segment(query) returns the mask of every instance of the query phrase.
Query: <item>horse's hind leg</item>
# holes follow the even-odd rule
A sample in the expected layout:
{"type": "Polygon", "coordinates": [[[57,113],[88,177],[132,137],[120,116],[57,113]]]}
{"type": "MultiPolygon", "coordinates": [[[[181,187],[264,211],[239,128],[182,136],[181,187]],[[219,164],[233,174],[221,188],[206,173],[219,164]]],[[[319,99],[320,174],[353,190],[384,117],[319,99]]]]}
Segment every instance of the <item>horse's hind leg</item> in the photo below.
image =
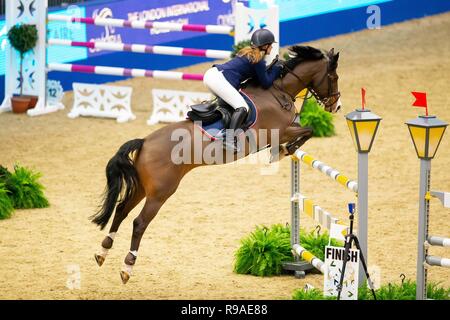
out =
{"type": "Polygon", "coordinates": [[[133,224],[133,230],[131,243],[130,250],[126,257],[125,257],[123,270],[120,273],[123,283],[126,284],[130,277],[132,273],[132,269],[136,261],[137,256],[137,252],[143,235],[147,227],[156,215],[163,204],[168,197],[164,199],[160,199],[149,196],[148,195],[145,204],[139,216],[134,219],[133,224]]]}
{"type": "Polygon", "coordinates": [[[135,192],[134,196],[130,200],[125,203],[122,203],[117,206],[116,209],[112,224],[110,228],[109,233],[103,240],[101,244],[101,250],[99,254],[95,254],[95,258],[98,265],[101,266],[104,262],[109,249],[111,249],[113,244],[114,238],[122,222],[128,215],[139,203],[145,196],[145,192],[142,186],[139,183],[139,185],[135,192]]]}

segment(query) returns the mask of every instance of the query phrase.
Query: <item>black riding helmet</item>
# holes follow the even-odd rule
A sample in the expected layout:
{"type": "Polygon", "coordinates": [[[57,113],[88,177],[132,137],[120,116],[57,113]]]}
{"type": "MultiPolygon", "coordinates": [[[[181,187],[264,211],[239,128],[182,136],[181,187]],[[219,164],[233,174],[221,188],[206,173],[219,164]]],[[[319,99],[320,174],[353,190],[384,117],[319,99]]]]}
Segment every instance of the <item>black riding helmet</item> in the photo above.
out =
{"type": "Polygon", "coordinates": [[[251,41],[251,45],[255,47],[260,47],[269,44],[275,43],[275,38],[273,34],[270,30],[266,29],[258,29],[252,34],[251,41]]]}

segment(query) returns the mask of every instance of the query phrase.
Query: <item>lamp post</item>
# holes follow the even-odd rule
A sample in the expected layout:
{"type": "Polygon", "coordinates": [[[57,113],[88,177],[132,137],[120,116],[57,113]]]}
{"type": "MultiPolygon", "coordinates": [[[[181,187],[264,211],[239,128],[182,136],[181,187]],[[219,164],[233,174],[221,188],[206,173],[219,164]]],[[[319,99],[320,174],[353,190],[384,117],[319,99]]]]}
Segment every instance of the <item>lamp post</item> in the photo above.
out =
{"type": "MultiPolygon", "coordinates": [[[[346,115],[347,124],[349,128],[355,148],[358,153],[358,201],[357,205],[358,211],[358,228],[357,233],[362,253],[366,259],[366,264],[368,264],[367,246],[368,232],[368,154],[372,147],[374,140],[381,118],[368,110],[364,110],[364,94],[363,97],[363,109],[358,109],[346,115]]],[[[362,266],[360,266],[359,273],[359,281],[358,286],[362,285],[366,279],[366,275],[362,266]]]]}
{"type": "Polygon", "coordinates": [[[406,122],[418,157],[421,161],[420,170],[419,205],[418,240],[417,273],[416,276],[416,300],[422,300],[426,299],[426,283],[427,271],[425,267],[425,261],[428,250],[424,243],[428,237],[429,198],[426,196],[430,189],[430,183],[431,161],[434,157],[436,153],[446,128],[448,124],[433,116],[420,116],[417,118],[406,122]]]}

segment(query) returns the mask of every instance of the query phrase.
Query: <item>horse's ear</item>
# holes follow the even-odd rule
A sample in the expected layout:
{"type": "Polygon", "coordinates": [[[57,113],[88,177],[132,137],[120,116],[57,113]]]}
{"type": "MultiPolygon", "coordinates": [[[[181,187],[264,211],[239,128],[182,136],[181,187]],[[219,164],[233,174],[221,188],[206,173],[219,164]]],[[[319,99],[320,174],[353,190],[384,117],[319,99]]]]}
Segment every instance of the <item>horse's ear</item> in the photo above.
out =
{"type": "Polygon", "coordinates": [[[329,57],[333,57],[334,55],[334,48],[332,48],[329,52],[329,54],[328,52],[329,57]]]}
{"type": "Polygon", "coordinates": [[[339,51],[338,53],[332,56],[331,55],[330,61],[331,67],[332,69],[336,69],[337,67],[337,65],[339,57],[339,51]]]}

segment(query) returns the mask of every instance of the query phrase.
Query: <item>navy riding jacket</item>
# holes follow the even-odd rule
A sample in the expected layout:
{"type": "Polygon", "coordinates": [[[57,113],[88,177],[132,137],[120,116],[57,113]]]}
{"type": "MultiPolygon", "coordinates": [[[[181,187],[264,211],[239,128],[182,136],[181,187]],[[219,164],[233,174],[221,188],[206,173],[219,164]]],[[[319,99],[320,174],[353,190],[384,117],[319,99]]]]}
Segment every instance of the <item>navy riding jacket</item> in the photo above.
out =
{"type": "Polygon", "coordinates": [[[223,64],[217,64],[213,65],[220,71],[223,71],[223,75],[236,90],[239,90],[241,82],[242,82],[251,77],[259,80],[259,82],[264,89],[268,89],[276,78],[280,75],[282,68],[279,66],[272,66],[268,71],[264,59],[255,64],[249,61],[250,60],[246,57],[237,56],[223,64]]]}

